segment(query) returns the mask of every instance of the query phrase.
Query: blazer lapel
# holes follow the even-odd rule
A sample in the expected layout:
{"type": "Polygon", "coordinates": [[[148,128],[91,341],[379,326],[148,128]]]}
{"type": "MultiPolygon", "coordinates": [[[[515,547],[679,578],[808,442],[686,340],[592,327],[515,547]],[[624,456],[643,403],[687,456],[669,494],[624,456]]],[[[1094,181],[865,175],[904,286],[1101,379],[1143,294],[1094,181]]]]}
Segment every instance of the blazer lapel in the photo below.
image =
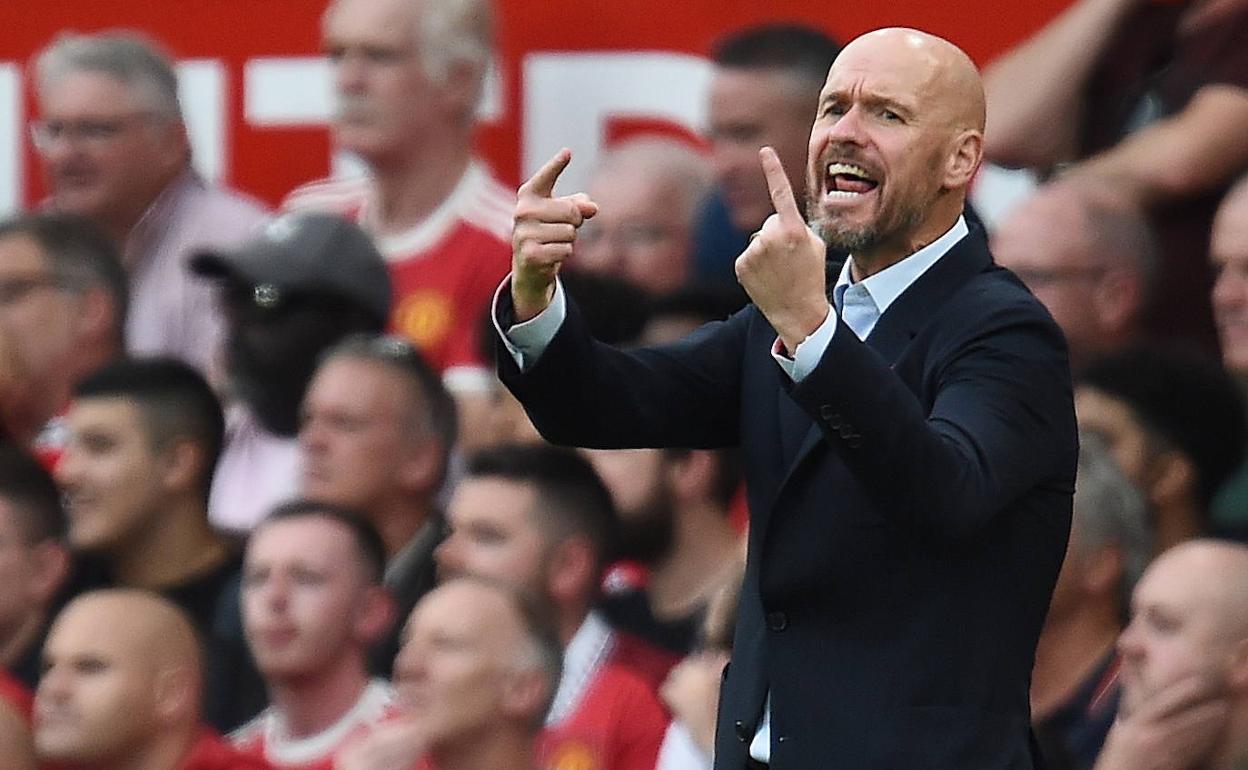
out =
{"type": "MultiPolygon", "coordinates": [[[[874,350],[891,366],[895,364],[910,343],[930,318],[934,310],[940,306],[973,276],[987,268],[992,261],[982,229],[972,224],[969,233],[912,284],[889,306],[864,342],[874,350]]],[[[797,428],[802,438],[797,453],[790,462],[783,486],[810,454],[823,443],[821,430],[783,388],[781,394],[781,431],[797,428]],[[794,419],[785,419],[790,410],[796,410],[804,420],[799,426],[794,419]]],[[[786,449],[792,439],[782,436],[786,449]]],[[[852,333],[847,326],[836,333],[852,333]]]]}

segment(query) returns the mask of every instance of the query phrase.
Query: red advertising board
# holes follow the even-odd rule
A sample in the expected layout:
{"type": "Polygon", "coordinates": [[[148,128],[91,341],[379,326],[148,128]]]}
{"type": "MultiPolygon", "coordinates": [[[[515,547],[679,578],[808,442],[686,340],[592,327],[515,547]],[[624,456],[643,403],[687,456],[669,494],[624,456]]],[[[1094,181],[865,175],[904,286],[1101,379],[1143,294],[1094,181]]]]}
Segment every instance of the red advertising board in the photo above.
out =
{"type": "MultiPolygon", "coordinates": [[[[480,151],[504,179],[514,181],[538,159],[562,143],[591,156],[615,125],[667,121],[697,130],[707,66],[702,54],[724,33],[749,24],[780,20],[807,22],[844,40],[871,28],[892,25],[915,26],[955,40],[982,64],[1042,24],[1066,3],[1060,0],[1005,4],[988,0],[895,0],[889,3],[831,3],[812,0],[620,0],[604,3],[563,0],[499,0],[497,75],[479,135],[480,151]]],[[[331,154],[324,122],[323,64],[316,57],[323,0],[9,0],[0,3],[0,180],[0,211],[22,205],[42,195],[35,156],[25,136],[25,122],[35,113],[26,70],[31,56],[60,30],[139,29],[162,41],[182,65],[183,87],[200,162],[213,175],[273,203],[299,182],[327,174],[331,154]]]]}

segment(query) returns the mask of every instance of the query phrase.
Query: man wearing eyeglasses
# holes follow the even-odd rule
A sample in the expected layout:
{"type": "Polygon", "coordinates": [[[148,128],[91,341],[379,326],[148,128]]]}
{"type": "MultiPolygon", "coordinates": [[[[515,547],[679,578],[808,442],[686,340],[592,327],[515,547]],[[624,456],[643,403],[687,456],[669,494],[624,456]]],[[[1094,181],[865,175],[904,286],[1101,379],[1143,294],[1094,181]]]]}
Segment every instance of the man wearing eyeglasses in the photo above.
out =
{"type": "Polygon", "coordinates": [[[1066,335],[1072,364],[1076,372],[1093,359],[1121,350],[1140,337],[1157,265],[1157,240],[1144,214],[1127,202],[1072,185],[1058,183],[1045,186],[1012,210],[992,236],[991,247],[997,263],[1012,270],[1045,306],[1066,335]]]}
{"type": "Polygon", "coordinates": [[[222,326],[208,285],[191,280],[184,263],[192,249],[236,246],[268,219],[260,205],[235,193],[208,186],[190,166],[191,154],[177,94],[177,79],[172,64],[152,43],[131,34],[107,34],[61,36],[38,55],[35,67],[40,118],[30,129],[52,195],[46,205],[53,209],[85,215],[102,227],[122,250],[133,304],[127,324],[127,349],[132,353],[173,355],[207,372],[218,347],[222,326]]]}
{"type": "Polygon", "coordinates": [[[74,215],[37,213],[0,221],[0,338],[3,342],[4,385],[0,409],[5,437],[30,449],[49,469],[56,463],[65,438],[60,416],[68,404],[75,382],[122,354],[127,301],[126,278],[114,245],[89,221],[74,215]]]}

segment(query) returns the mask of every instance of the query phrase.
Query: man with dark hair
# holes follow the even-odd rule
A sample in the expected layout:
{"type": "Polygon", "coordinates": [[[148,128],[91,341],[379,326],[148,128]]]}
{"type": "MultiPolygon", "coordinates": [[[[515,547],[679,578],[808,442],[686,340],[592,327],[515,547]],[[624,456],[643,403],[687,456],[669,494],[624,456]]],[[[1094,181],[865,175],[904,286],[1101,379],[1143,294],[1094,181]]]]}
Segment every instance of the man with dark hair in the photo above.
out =
{"type": "Polygon", "coordinates": [[[122,354],[127,306],[126,279],[115,247],[92,223],[80,217],[62,214],[27,214],[0,223],[0,326],[16,376],[6,391],[6,402],[3,406],[5,428],[13,439],[32,448],[48,468],[55,463],[63,438],[58,417],[68,403],[73,386],[81,377],[122,354]]]}
{"type": "Polygon", "coordinates": [[[379,535],[362,517],[346,509],[316,502],[298,501],[277,507],[250,535],[245,552],[242,595],[243,620],[249,646],[266,683],[270,705],[264,712],[230,736],[237,746],[277,767],[304,770],[330,770],[342,748],[393,713],[393,693],[387,681],[368,678],[367,651],[392,624],[393,603],[381,584],[385,553],[379,535]]]}
{"type": "Polygon", "coordinates": [[[434,549],[443,538],[445,525],[437,500],[457,437],[456,405],[439,377],[408,340],[394,336],[360,335],[345,339],[328,350],[310,384],[303,405],[299,439],[302,458],[301,493],[308,498],[357,509],[380,534],[384,546],[385,584],[399,604],[394,626],[373,652],[373,670],[388,673],[400,644],[401,621],[435,581],[434,549]]]}
{"type": "Polygon", "coordinates": [[[547,446],[506,446],[483,451],[469,459],[447,510],[452,532],[436,552],[440,569],[447,577],[465,574],[501,581],[550,608],[564,649],[563,673],[542,741],[541,759],[552,768],[576,760],[606,770],[638,770],[654,766],[667,720],[654,691],[673,659],[633,638],[617,633],[591,608],[598,595],[604,564],[612,552],[616,521],[610,494],[587,461],[570,451],[547,446]]]}
{"type": "Polygon", "coordinates": [[[268,225],[260,236],[233,251],[206,251],[195,254],[190,265],[196,273],[221,283],[226,317],[225,361],[228,437],[210,500],[210,519],[219,529],[246,532],[275,505],[296,496],[299,455],[296,437],[302,400],[324,350],[353,333],[379,333],[385,325],[391,302],[391,286],[386,267],[371,239],[358,226],[331,214],[304,213],[283,216],[268,225]]]}
{"type": "Polygon", "coordinates": [[[192,279],[184,262],[195,249],[233,246],[255,232],[268,217],[259,204],[243,195],[207,184],[191,166],[191,149],[183,119],[174,64],[152,41],[128,31],[90,34],[62,34],[38,54],[34,68],[40,116],[31,132],[50,187],[49,208],[89,217],[121,250],[132,307],[126,321],[126,349],[133,355],[166,355],[190,362],[202,372],[208,372],[218,352],[222,325],[211,287],[192,279]]]}
{"type": "Polygon", "coordinates": [[[229,540],[209,527],[207,501],[215,464],[221,450],[224,424],[219,402],[207,382],[190,366],[171,359],[117,361],[78,383],[67,419],[70,437],[55,476],[64,493],[69,517],[69,541],[74,550],[88,557],[86,584],[140,588],[160,593],[185,610],[209,645],[206,715],[215,724],[228,728],[255,712],[260,687],[249,665],[236,607],[240,561],[229,540]]]}
{"type": "Polygon", "coordinates": [[[708,105],[711,164],[718,190],[702,214],[698,237],[697,269],[704,276],[732,282],[731,263],[744,247],[747,234],[757,230],[773,211],[766,182],[758,166],[757,153],[763,145],[775,148],[793,189],[803,191],[811,116],[829,68],[841,48],[834,39],[815,29],[789,23],[746,28],[722,40],[711,53],[714,66],[708,105]]]}
{"type": "Polygon", "coordinates": [[[38,681],[42,643],[61,592],[69,576],[70,558],[66,541],[67,525],[58,490],[48,472],[34,459],[15,446],[0,446],[0,668],[8,669],[22,684],[33,690],[38,681]]]}
{"type": "Polygon", "coordinates": [[[1208,531],[1210,501],[1239,465],[1248,442],[1248,418],[1241,393],[1215,359],[1177,348],[1137,347],[1102,359],[1086,367],[1076,387],[1075,402],[1081,429],[1102,435],[1123,472],[1144,491],[1153,514],[1156,553],[1208,531]]]}
{"type": "Polygon", "coordinates": [[[533,746],[560,679],[561,653],[558,637],[548,618],[522,594],[500,583],[474,578],[458,578],[444,583],[424,597],[407,620],[402,651],[396,664],[395,685],[402,714],[379,726],[340,754],[336,770],[499,770],[524,770],[602,767],[584,762],[583,755],[568,758],[568,764],[537,763],[533,746]]]}

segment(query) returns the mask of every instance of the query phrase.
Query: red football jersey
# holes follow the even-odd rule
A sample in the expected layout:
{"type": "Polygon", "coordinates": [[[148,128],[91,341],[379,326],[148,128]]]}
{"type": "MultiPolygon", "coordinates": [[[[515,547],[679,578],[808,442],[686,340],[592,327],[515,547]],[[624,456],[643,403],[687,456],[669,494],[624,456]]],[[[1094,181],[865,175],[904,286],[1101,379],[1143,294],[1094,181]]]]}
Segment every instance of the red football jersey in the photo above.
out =
{"type": "Polygon", "coordinates": [[[302,185],[287,196],[282,211],[315,210],[334,212],[353,220],[372,233],[389,266],[394,292],[391,320],[391,329],[415,342],[432,366],[447,377],[453,388],[457,379],[479,376],[484,367],[480,353],[480,328],[494,292],[510,269],[511,253],[510,239],[515,202],[514,191],[498,182],[483,166],[472,162],[453,192],[426,220],[403,234],[377,236],[377,192],[368,179],[326,180],[302,185]]]}

